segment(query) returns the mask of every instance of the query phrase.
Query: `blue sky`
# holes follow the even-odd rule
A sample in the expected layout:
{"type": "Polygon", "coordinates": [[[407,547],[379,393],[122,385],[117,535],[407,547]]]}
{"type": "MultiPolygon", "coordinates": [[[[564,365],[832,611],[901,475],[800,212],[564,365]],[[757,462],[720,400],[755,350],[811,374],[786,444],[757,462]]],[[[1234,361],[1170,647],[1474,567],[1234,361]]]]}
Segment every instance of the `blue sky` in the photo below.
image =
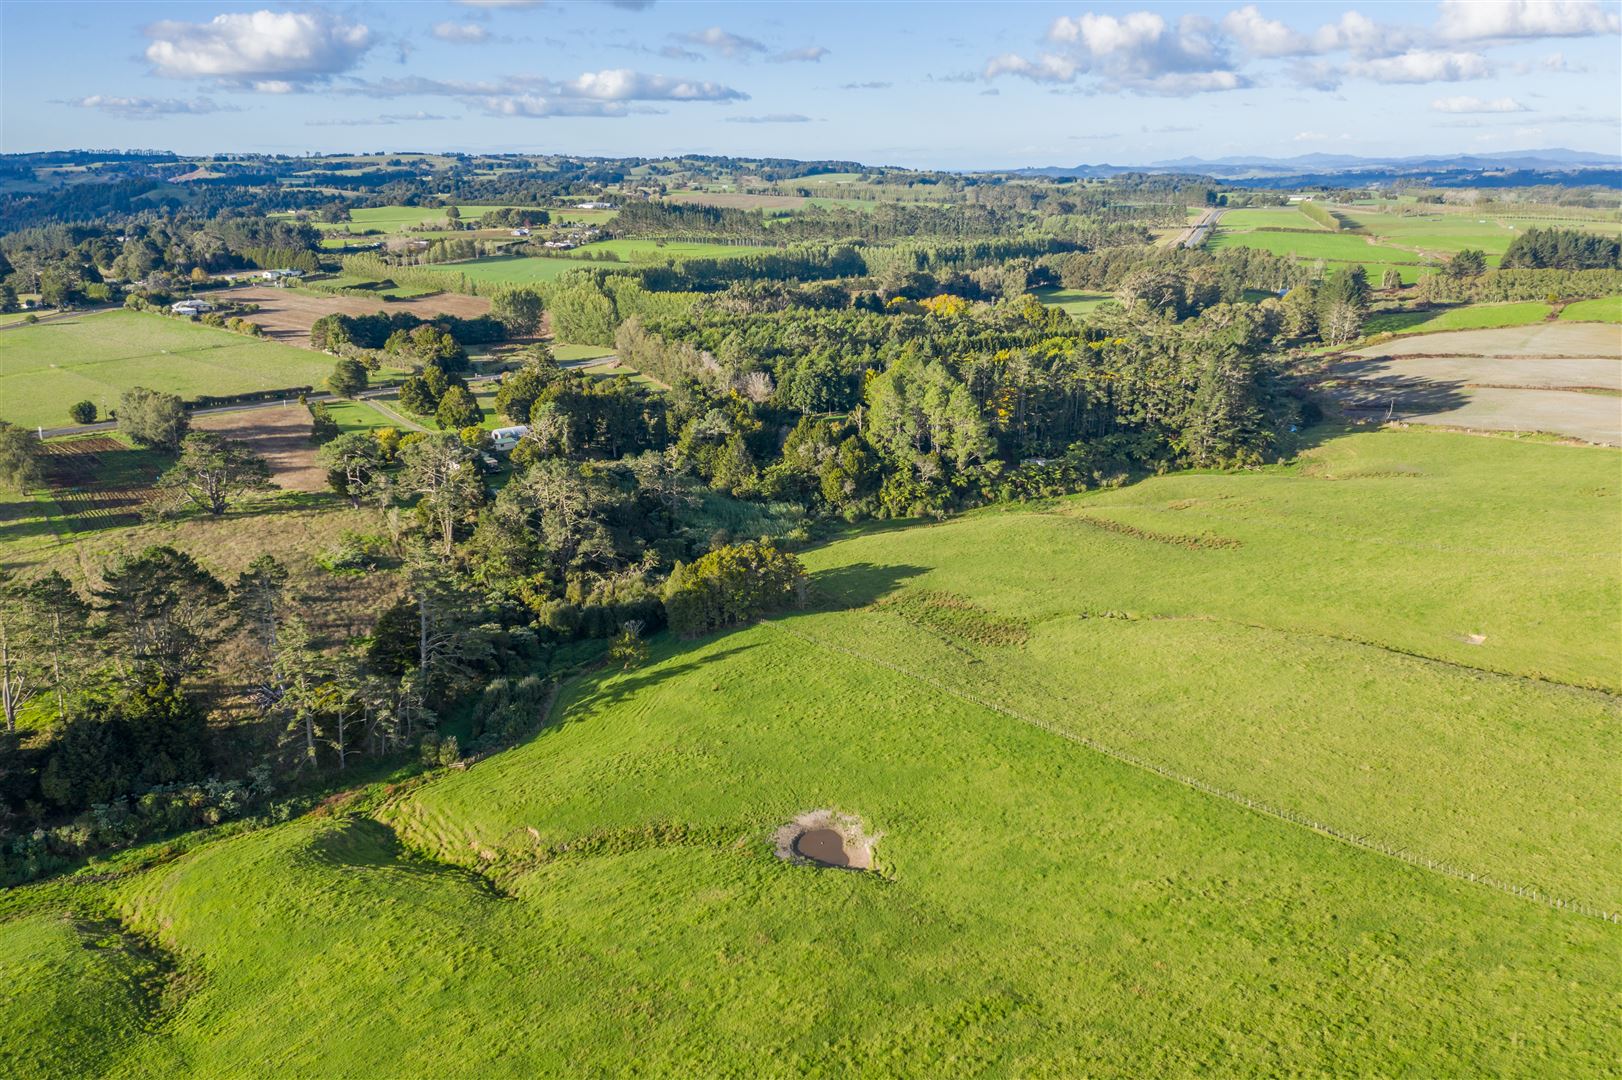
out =
{"type": "Polygon", "coordinates": [[[1362,4],[849,3],[495,2],[280,4],[2,1],[3,103],[0,149],[11,152],[70,147],[150,147],[186,151],[456,150],[662,156],[676,153],[757,154],[950,168],[1149,161],[1186,156],[1488,152],[1555,146],[1621,151],[1619,47],[1622,1],[1492,0],[1362,4]]]}

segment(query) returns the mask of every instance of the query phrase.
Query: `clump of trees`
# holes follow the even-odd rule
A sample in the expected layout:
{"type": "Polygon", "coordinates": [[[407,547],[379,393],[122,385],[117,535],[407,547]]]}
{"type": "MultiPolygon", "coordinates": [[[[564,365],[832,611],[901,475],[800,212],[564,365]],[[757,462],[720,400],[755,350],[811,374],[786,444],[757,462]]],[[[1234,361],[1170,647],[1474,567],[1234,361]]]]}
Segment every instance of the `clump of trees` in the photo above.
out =
{"type": "Polygon", "coordinates": [[[1622,240],[1601,234],[1569,229],[1533,227],[1519,234],[1510,244],[1500,262],[1502,269],[1552,269],[1569,270],[1622,269],[1622,240]]]}
{"type": "Polygon", "coordinates": [[[719,547],[691,564],[676,563],[662,592],[669,628],[683,637],[695,637],[732,626],[797,603],[803,604],[806,593],[806,574],[798,559],[768,542],[750,542],[719,547]]]}
{"type": "Polygon", "coordinates": [[[189,429],[189,417],[182,401],[178,396],[141,387],[134,387],[122,395],[117,413],[119,430],[140,446],[166,450],[178,450],[189,429]]]}

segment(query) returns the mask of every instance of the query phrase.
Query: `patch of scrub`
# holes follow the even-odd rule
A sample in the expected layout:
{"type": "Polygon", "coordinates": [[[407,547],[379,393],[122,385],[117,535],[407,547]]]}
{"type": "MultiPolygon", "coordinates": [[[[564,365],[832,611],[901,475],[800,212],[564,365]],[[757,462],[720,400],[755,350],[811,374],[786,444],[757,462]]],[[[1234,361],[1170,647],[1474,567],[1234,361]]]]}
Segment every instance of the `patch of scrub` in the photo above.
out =
{"type": "Polygon", "coordinates": [[[873,848],[883,834],[867,834],[858,818],[829,809],[818,809],[800,815],[779,829],[773,837],[777,857],[789,861],[858,870],[871,870],[873,866],[873,848]]]}
{"type": "Polygon", "coordinates": [[[933,631],[954,639],[984,646],[1021,645],[1028,639],[1030,629],[1024,621],[997,615],[956,594],[942,591],[913,589],[880,600],[873,606],[921,628],[933,631]]]}

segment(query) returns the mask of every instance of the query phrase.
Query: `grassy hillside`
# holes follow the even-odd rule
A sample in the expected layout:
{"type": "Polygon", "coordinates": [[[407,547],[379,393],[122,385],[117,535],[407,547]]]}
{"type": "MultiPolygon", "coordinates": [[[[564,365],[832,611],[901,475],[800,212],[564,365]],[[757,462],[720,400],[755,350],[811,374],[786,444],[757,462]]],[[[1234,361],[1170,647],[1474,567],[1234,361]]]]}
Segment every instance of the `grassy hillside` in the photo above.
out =
{"type": "Polygon", "coordinates": [[[311,1075],[548,1073],[1142,1075],[1232,1074],[1599,1075],[1622,1057],[1622,1032],[1598,1021],[1622,994],[1622,927],[1432,870],[1430,861],[1614,909],[1622,906],[1613,812],[1619,733],[1618,455],[1607,450],[1423,432],[1377,432],[1332,438],[1295,465],[1239,474],[1178,474],[1079,497],[981,512],[941,524],[865,529],[806,554],[815,606],[693,644],[660,639],[642,669],[593,674],[566,687],[545,733],[480,763],[328,814],[213,842],[141,872],[45,883],[0,900],[0,955],[35,958],[8,971],[17,1000],[8,1050],[39,1075],[311,1075]],[[797,812],[842,809],[882,835],[871,875],[789,865],[772,856],[769,835],[797,812]],[[77,947],[90,911],[107,910],[172,973],[166,998],[120,991],[120,958],[77,947]],[[62,980],[82,981],[108,1003],[42,1021],[62,980]],[[1245,805],[1247,799],[1363,840],[1350,843],[1245,805]]]}
{"type": "Polygon", "coordinates": [[[5,330],[0,339],[5,361],[0,368],[0,418],[27,426],[69,424],[68,408],[80,399],[94,401],[103,416],[116,407],[123,391],[138,385],[187,397],[204,394],[220,395],[301,386],[317,386],[331,371],[332,359],[322,354],[150,313],[116,310],[5,330]]]}

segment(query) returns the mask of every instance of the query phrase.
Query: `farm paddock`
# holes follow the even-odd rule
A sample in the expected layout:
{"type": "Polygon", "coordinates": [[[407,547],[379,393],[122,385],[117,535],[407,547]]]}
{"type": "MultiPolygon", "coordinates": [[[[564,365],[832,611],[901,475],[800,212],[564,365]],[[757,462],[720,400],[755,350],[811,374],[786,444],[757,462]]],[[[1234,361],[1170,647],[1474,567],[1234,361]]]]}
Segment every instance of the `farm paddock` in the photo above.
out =
{"type": "Polygon", "coordinates": [[[295,403],[271,407],[195,416],[191,424],[194,429],[215,432],[248,445],[253,452],[266,459],[271,469],[273,483],[286,490],[316,492],[327,490],[326,473],[317,463],[317,446],[311,441],[312,419],[307,406],[295,403]]]}
{"type": "Polygon", "coordinates": [[[355,316],[381,313],[406,312],[427,320],[441,314],[474,319],[490,312],[489,299],[453,293],[442,293],[407,301],[385,301],[344,295],[323,295],[292,289],[255,286],[233,289],[221,295],[234,301],[259,305],[259,311],[248,317],[263,327],[268,339],[308,348],[310,328],[318,318],[335,313],[355,316]]]}
{"type": "Polygon", "coordinates": [[[1526,326],[1417,335],[1352,351],[1339,358],[1329,369],[1329,388],[1349,414],[1363,418],[1399,420],[1498,431],[1540,431],[1612,446],[1622,445],[1622,341],[1613,325],[1551,322],[1526,326]]]}

